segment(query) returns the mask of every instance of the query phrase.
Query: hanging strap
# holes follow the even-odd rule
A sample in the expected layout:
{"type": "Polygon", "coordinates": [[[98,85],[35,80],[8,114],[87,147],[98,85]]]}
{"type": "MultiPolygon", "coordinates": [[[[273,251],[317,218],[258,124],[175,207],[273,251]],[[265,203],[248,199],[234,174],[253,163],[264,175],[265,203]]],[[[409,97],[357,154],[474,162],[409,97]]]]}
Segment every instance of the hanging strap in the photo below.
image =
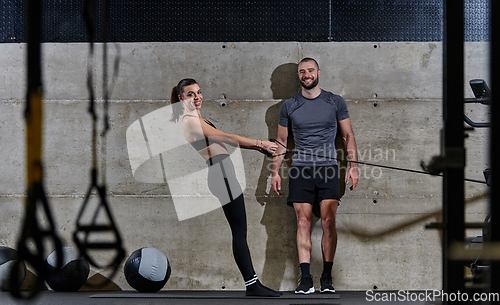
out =
{"type": "MultiPolygon", "coordinates": [[[[97,138],[97,114],[95,110],[95,101],[92,78],[92,65],[94,33],[96,23],[95,20],[97,5],[95,0],[86,0],[84,3],[84,16],[89,34],[90,40],[90,46],[87,85],[90,97],[89,108],[88,110],[92,119],[92,156],[91,183],[77,218],[76,223],[76,229],[73,235],[73,239],[79,250],[82,257],[84,258],[93,266],[100,269],[111,269],[110,274],[104,282],[96,286],[104,286],[117,272],[120,264],[125,256],[125,251],[122,245],[122,240],[119,232],[116,226],[107,199],[107,193],[105,181],[105,166],[101,167],[101,183],[99,186],[98,177],[97,138]],[[92,250],[109,251],[114,253],[113,258],[107,263],[99,263],[91,253],[92,250]],[[96,192],[98,203],[94,211],[91,211],[90,202],[96,192]],[[84,219],[86,215],[91,215],[90,220],[84,219]],[[109,241],[102,241],[103,236],[109,241]]],[[[108,104],[109,91],[107,87],[107,67],[106,63],[107,53],[105,47],[103,53],[104,58],[103,67],[104,109],[103,123],[104,128],[102,138],[104,144],[105,142],[105,137],[109,127],[108,116],[107,112],[108,104]]],[[[108,1],[104,0],[102,4],[104,22],[105,28],[102,32],[107,33],[107,22],[109,9],[109,5],[108,1]]],[[[105,157],[104,145],[100,144],[105,157]]],[[[118,66],[115,61],[115,73],[118,66]]],[[[106,42],[104,38],[104,46],[106,42]]]]}
{"type": "Polygon", "coordinates": [[[62,266],[62,243],[55,231],[55,225],[43,185],[42,144],[42,123],[43,119],[42,108],[41,56],[40,44],[41,40],[41,23],[42,8],[41,1],[31,0],[26,2],[28,28],[27,26],[28,60],[27,101],[25,110],[27,159],[26,158],[27,174],[27,189],[26,210],[21,233],[17,246],[18,258],[11,270],[10,281],[10,291],[15,298],[29,299],[35,296],[42,287],[44,282],[48,275],[49,271],[45,258],[46,243],[54,246],[57,258],[55,272],[59,271],[62,266]],[[32,266],[36,273],[37,277],[30,290],[22,293],[19,288],[19,269],[23,261],[32,266]],[[43,226],[38,220],[42,218],[46,218],[43,226]],[[42,211],[44,215],[37,215],[42,211]]]}

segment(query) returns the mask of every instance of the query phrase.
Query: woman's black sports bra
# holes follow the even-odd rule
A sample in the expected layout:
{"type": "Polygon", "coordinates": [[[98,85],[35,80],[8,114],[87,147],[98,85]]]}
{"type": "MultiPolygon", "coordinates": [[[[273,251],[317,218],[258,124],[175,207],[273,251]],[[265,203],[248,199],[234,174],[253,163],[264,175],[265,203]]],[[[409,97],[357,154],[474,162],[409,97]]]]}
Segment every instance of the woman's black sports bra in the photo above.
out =
{"type": "MultiPolygon", "coordinates": [[[[189,143],[198,151],[199,151],[206,148],[210,145],[209,142],[208,138],[205,137],[204,139],[200,139],[189,143]]],[[[212,127],[216,129],[217,129],[215,125],[209,121],[205,119],[204,120],[205,122],[212,127]]],[[[188,115],[184,115],[183,118],[187,116],[193,117],[197,117],[197,116],[186,114],[188,115]]]]}

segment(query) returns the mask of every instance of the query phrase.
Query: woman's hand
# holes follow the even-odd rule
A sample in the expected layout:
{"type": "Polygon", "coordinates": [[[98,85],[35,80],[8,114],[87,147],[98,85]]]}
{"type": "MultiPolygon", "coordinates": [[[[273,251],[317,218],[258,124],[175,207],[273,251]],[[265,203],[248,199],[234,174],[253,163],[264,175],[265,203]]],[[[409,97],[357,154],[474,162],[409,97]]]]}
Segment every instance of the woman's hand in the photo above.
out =
{"type": "Polygon", "coordinates": [[[273,154],[277,151],[278,145],[275,143],[270,141],[264,140],[265,141],[261,141],[262,145],[262,149],[266,152],[263,153],[267,153],[268,152],[273,154]]]}

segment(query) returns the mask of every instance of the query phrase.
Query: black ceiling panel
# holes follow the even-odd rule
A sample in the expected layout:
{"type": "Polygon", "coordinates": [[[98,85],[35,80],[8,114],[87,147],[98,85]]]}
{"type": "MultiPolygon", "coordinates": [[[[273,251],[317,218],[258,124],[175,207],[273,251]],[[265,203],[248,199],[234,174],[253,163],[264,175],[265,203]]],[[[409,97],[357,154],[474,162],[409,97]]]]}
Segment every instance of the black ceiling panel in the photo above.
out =
{"type": "MultiPolygon", "coordinates": [[[[442,41],[443,16],[442,0],[319,0],[313,1],[291,0],[269,1],[218,1],[112,0],[110,4],[109,34],[108,41],[121,42],[173,42],[177,41],[220,42],[230,41],[243,42],[297,41],[302,42],[352,41],[442,41]]],[[[43,42],[88,42],[89,38],[82,13],[85,0],[43,0],[43,42]]],[[[25,42],[25,16],[23,0],[0,0],[1,11],[0,20],[0,42],[25,42]]],[[[489,15],[490,9],[488,0],[465,0],[465,41],[489,41],[489,15]]],[[[101,1],[96,1],[98,8],[95,15],[99,17],[95,28],[97,41],[102,41],[101,1]]]]}

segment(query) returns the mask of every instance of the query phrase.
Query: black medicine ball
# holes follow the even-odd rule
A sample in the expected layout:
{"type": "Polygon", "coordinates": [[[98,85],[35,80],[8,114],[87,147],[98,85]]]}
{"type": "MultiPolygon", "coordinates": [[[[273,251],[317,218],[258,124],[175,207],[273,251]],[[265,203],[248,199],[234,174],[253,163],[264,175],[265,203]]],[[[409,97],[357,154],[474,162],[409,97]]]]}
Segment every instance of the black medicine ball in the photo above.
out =
{"type": "Polygon", "coordinates": [[[48,256],[46,260],[48,264],[49,272],[47,276],[46,281],[50,288],[56,291],[67,292],[72,292],[77,291],[86,283],[90,269],[88,262],[80,257],[77,249],[70,247],[62,247],[63,263],[61,270],[57,270],[57,254],[55,250],[48,256]]]}
{"type": "MultiPolygon", "coordinates": [[[[12,269],[18,257],[16,250],[8,247],[0,246],[0,290],[5,291],[10,290],[10,278],[12,269]]],[[[22,260],[18,266],[19,271],[18,276],[18,285],[20,286],[24,280],[26,276],[26,265],[22,260]]]]}
{"type": "Polygon", "coordinates": [[[170,277],[171,268],[167,258],[163,253],[155,248],[142,248],[133,252],[126,261],[124,268],[124,272],[126,279],[130,286],[140,292],[156,292],[162,289],[170,277]]]}

